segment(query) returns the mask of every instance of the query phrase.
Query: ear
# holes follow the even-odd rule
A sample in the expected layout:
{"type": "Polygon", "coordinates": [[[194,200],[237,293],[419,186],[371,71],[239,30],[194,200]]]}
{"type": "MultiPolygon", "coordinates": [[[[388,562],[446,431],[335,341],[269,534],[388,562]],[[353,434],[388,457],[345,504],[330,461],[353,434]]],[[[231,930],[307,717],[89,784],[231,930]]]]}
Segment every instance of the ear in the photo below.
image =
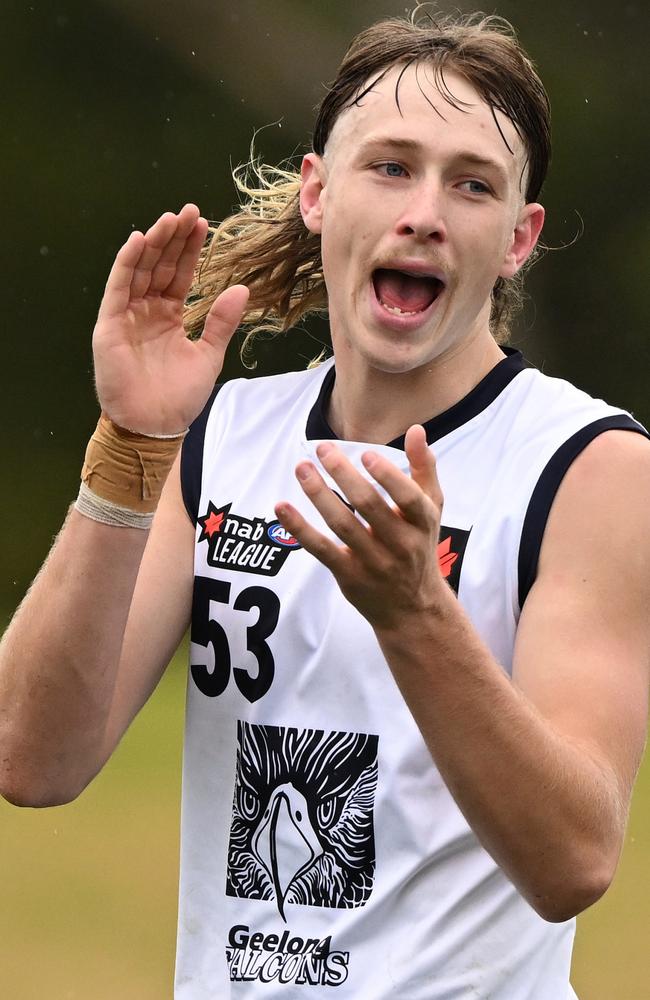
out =
{"type": "Polygon", "coordinates": [[[522,209],[514,229],[512,239],[505,255],[499,275],[505,278],[512,278],[522,266],[530,255],[536,245],[544,223],[545,211],[541,205],[536,203],[527,203],[522,209]]]}
{"type": "Polygon", "coordinates": [[[301,170],[300,210],[305,225],[310,232],[320,234],[322,227],[323,204],[321,196],[325,187],[325,179],[326,173],[323,158],[315,153],[309,153],[303,157],[301,170]]]}

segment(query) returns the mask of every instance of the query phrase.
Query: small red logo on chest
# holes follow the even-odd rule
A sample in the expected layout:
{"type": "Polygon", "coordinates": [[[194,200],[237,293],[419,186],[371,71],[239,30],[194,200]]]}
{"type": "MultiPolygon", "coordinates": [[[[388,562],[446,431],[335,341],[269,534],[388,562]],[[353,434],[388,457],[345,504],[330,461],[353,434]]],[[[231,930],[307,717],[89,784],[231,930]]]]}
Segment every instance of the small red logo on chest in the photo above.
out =
{"type": "Polygon", "coordinates": [[[453,590],[457,593],[460,581],[461,570],[466,548],[471,530],[448,527],[441,524],[440,531],[440,538],[437,548],[438,562],[441,574],[453,590]]]}
{"type": "Polygon", "coordinates": [[[449,577],[452,567],[458,558],[459,553],[451,551],[451,547],[452,539],[450,534],[445,540],[441,541],[438,545],[438,558],[440,570],[444,578],[449,577]]]}

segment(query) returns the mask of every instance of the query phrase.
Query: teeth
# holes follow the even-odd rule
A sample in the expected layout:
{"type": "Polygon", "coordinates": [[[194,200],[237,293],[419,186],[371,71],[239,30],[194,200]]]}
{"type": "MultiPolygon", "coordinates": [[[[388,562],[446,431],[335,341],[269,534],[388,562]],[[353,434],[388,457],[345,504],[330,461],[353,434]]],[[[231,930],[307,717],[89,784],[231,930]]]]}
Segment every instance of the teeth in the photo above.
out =
{"type": "Polygon", "coordinates": [[[394,314],[399,315],[404,315],[409,316],[418,314],[421,310],[410,311],[406,311],[399,308],[395,306],[391,306],[380,300],[383,307],[388,311],[394,314]]]}

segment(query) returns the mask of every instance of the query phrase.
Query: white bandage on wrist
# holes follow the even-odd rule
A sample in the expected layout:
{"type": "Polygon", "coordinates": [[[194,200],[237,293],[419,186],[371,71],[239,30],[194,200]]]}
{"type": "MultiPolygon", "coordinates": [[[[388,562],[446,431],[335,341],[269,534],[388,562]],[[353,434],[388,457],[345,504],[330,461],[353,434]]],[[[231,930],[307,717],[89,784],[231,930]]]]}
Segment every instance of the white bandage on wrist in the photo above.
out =
{"type": "Polygon", "coordinates": [[[134,511],[116,504],[108,500],[98,496],[82,482],[80,486],[79,494],[74,504],[75,509],[84,516],[101,523],[113,526],[130,527],[145,530],[150,528],[153,518],[153,513],[143,513],[134,511]]]}

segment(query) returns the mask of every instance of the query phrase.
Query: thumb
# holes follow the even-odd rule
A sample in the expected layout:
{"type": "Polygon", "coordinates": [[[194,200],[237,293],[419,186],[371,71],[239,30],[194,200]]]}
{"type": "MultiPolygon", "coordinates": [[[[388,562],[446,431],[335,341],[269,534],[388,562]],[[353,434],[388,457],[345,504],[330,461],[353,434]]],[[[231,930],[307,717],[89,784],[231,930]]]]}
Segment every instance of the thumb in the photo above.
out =
{"type": "Polygon", "coordinates": [[[210,309],[205,322],[201,340],[216,349],[224,351],[240,323],[249,298],[249,289],[243,285],[234,285],[225,289],[215,300],[210,309]]]}

